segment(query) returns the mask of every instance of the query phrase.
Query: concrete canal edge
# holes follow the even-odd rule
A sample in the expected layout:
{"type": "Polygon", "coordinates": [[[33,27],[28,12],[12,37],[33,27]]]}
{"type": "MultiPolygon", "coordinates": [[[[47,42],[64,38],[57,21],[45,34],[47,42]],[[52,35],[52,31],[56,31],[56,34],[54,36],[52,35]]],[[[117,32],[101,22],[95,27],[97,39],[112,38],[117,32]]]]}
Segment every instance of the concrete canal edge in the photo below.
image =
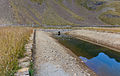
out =
{"type": "MultiPolygon", "coordinates": [[[[14,75],[17,76],[34,76],[36,68],[34,66],[36,58],[35,59],[36,51],[36,28],[35,30],[34,28],[33,33],[30,38],[30,42],[29,40],[28,44],[25,45],[26,53],[25,52],[25,57],[19,60],[19,66],[22,67],[22,68],[18,70],[18,72],[14,75]]],[[[73,57],[74,62],[75,60],[75,65],[79,65],[83,72],[83,73],[87,73],[88,74],[84,76],[97,76],[93,71],[84,64],[82,60],[77,57],[73,52],[61,44],[55,39],[51,37],[51,33],[47,33],[47,35],[53,39],[55,43],[56,43],[65,49],[65,51],[71,56],[69,57],[73,57]]],[[[76,74],[75,72],[75,76],[78,76],[76,74]]]]}
{"type": "Polygon", "coordinates": [[[57,72],[57,74],[58,76],[61,76],[59,75],[58,74],[60,74],[58,72],[62,72],[64,73],[60,73],[61,74],[65,74],[63,75],[66,76],[67,73],[67,76],[84,76],[82,75],[87,76],[97,76],[93,71],[84,64],[82,60],[81,60],[73,53],[69,49],[65,47],[61,44],[55,39],[51,37],[51,33],[49,31],[49,33],[38,30],[37,31],[36,35],[37,33],[35,40],[36,38],[36,45],[35,50],[36,48],[34,55],[35,65],[34,63],[35,72],[35,76],[45,76],[47,75],[42,73],[46,73],[50,75],[50,76],[52,75],[54,76],[56,73],[57,72]],[[52,70],[55,70],[54,66],[55,68],[56,66],[56,71],[51,72],[52,70]],[[53,68],[53,69],[51,68],[51,71],[49,67],[54,67],[53,68]],[[57,67],[60,66],[59,68],[57,67]],[[47,68],[46,70],[44,69],[47,68]],[[63,71],[60,71],[61,70],[63,71]]]}
{"type": "Polygon", "coordinates": [[[93,44],[107,48],[113,50],[117,52],[120,52],[120,48],[118,48],[112,45],[106,44],[101,41],[98,41],[94,39],[90,38],[86,36],[78,35],[72,34],[71,35],[68,31],[67,34],[78,39],[88,42],[93,44]]]}
{"type": "MultiPolygon", "coordinates": [[[[19,66],[22,67],[22,68],[18,70],[18,72],[14,75],[17,76],[34,76],[35,66],[34,68],[35,58],[36,60],[35,56],[36,52],[36,29],[34,29],[33,32],[33,34],[31,35],[29,43],[25,45],[26,53],[25,52],[25,57],[19,60],[19,66]]],[[[88,73],[89,75],[87,76],[96,76],[96,75],[90,68],[86,66],[84,62],[79,58],[70,50],[61,44],[55,39],[53,37],[53,42],[55,42],[65,49],[65,50],[70,56],[74,57],[75,61],[76,59],[76,64],[80,64],[79,65],[83,70],[84,71],[88,73]]],[[[92,43],[93,44],[94,44],[104,47],[114,50],[119,52],[119,49],[109,46],[108,45],[97,42],[95,40],[88,38],[84,36],[80,36],[73,34],[75,35],[71,34],[68,34],[70,35],[81,40],[92,43]]],[[[42,32],[47,35],[49,35],[47,36],[52,38],[52,36],[51,36],[53,32],[51,33],[46,33],[42,32]]],[[[37,30],[38,31],[45,31],[43,30],[37,30]]]]}
{"type": "MultiPolygon", "coordinates": [[[[95,72],[86,65],[82,60],[69,49],[64,46],[64,45],[60,43],[55,39],[55,42],[59,44],[65,49],[67,53],[76,59],[76,62],[79,66],[80,64],[80,66],[85,72],[89,73],[90,76],[97,76],[95,72]]],[[[51,36],[52,38],[52,35],[51,36]]]]}
{"type": "MultiPolygon", "coordinates": [[[[21,70],[20,68],[16,74],[15,72],[15,76],[34,76],[35,71],[36,69],[34,65],[35,63],[36,57],[35,59],[36,51],[36,29],[34,29],[33,32],[33,34],[32,34],[28,43],[28,44],[25,45],[26,53],[25,52],[25,57],[19,60],[19,65],[21,68],[21,70]]],[[[96,76],[96,74],[84,64],[82,60],[81,60],[71,51],[61,44],[55,39],[51,37],[51,33],[46,33],[42,32],[45,34],[49,37],[53,39],[53,43],[55,43],[59,45],[61,46],[59,47],[65,48],[63,49],[67,52],[66,56],[67,54],[71,56],[70,57],[73,57],[73,61],[76,61],[74,63],[76,64],[74,65],[79,65],[83,72],[83,73],[87,73],[88,74],[84,76],[96,76]]],[[[75,72],[75,76],[78,76],[76,74],[75,72]]],[[[67,58],[69,59],[71,58],[67,58]]],[[[67,63],[69,63],[68,61],[67,63]]],[[[62,66],[61,64],[60,66],[62,66]]],[[[71,69],[73,69],[72,67],[71,69]]]]}

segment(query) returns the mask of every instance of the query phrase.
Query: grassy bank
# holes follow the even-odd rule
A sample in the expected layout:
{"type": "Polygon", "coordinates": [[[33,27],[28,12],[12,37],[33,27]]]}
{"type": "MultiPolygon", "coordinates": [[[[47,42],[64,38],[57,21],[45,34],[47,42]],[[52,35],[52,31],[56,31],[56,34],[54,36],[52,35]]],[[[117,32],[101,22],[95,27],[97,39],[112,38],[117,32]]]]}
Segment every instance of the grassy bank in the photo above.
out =
{"type": "Polygon", "coordinates": [[[112,28],[108,28],[100,27],[102,28],[98,27],[87,27],[83,28],[79,28],[79,29],[92,30],[103,32],[108,32],[115,33],[119,33],[120,31],[120,27],[115,28],[117,27],[112,28]]]}
{"type": "Polygon", "coordinates": [[[32,33],[32,28],[22,27],[0,27],[0,76],[12,76],[16,71],[19,67],[18,66],[18,59],[24,56],[25,55],[23,55],[25,51],[24,46],[27,42],[31,33],[32,33]]]}

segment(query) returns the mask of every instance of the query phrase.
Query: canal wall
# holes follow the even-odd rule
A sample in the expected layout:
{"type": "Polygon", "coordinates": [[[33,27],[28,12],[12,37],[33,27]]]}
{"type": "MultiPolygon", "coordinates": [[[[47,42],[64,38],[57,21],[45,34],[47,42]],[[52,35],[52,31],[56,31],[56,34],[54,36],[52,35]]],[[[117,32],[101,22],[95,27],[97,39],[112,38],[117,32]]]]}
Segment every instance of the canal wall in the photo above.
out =
{"type": "Polygon", "coordinates": [[[88,30],[74,30],[67,33],[75,37],[83,40],[86,41],[99,45],[105,47],[109,48],[118,52],[120,52],[120,34],[113,33],[103,32],[94,31],[88,30]]]}

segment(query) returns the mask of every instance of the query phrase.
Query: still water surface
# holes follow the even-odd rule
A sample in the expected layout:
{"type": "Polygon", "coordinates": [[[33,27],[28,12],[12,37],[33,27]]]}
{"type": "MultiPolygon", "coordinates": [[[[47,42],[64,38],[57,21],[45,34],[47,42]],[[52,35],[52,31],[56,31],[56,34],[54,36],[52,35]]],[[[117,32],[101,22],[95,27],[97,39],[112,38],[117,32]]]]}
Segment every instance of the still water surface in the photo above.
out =
{"type": "Polygon", "coordinates": [[[102,47],[88,42],[74,38],[68,35],[62,34],[64,35],[57,36],[59,35],[53,35],[54,39],[55,38],[62,44],[66,47],[73,51],[73,53],[75,53],[79,58],[83,60],[85,64],[95,72],[97,72],[95,73],[99,76],[120,76],[120,53],[109,49],[107,48],[102,47]]]}

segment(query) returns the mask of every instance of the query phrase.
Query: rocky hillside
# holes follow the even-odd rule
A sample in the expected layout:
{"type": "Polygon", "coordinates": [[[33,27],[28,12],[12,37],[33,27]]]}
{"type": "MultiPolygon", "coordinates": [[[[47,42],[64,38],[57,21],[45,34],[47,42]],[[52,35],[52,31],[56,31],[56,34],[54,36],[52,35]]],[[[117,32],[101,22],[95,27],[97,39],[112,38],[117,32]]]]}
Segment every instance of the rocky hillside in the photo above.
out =
{"type": "Polygon", "coordinates": [[[11,24],[12,21],[13,23],[12,19],[13,21],[13,17],[12,10],[10,4],[8,0],[0,0],[0,24],[11,24]]]}
{"type": "Polygon", "coordinates": [[[0,0],[0,24],[25,24],[30,25],[32,24],[41,26],[48,25],[84,25],[104,25],[108,24],[115,25],[119,25],[120,23],[120,11],[118,11],[120,8],[119,9],[120,4],[118,0],[0,0]],[[114,6],[117,4],[119,6],[114,6]]]}

